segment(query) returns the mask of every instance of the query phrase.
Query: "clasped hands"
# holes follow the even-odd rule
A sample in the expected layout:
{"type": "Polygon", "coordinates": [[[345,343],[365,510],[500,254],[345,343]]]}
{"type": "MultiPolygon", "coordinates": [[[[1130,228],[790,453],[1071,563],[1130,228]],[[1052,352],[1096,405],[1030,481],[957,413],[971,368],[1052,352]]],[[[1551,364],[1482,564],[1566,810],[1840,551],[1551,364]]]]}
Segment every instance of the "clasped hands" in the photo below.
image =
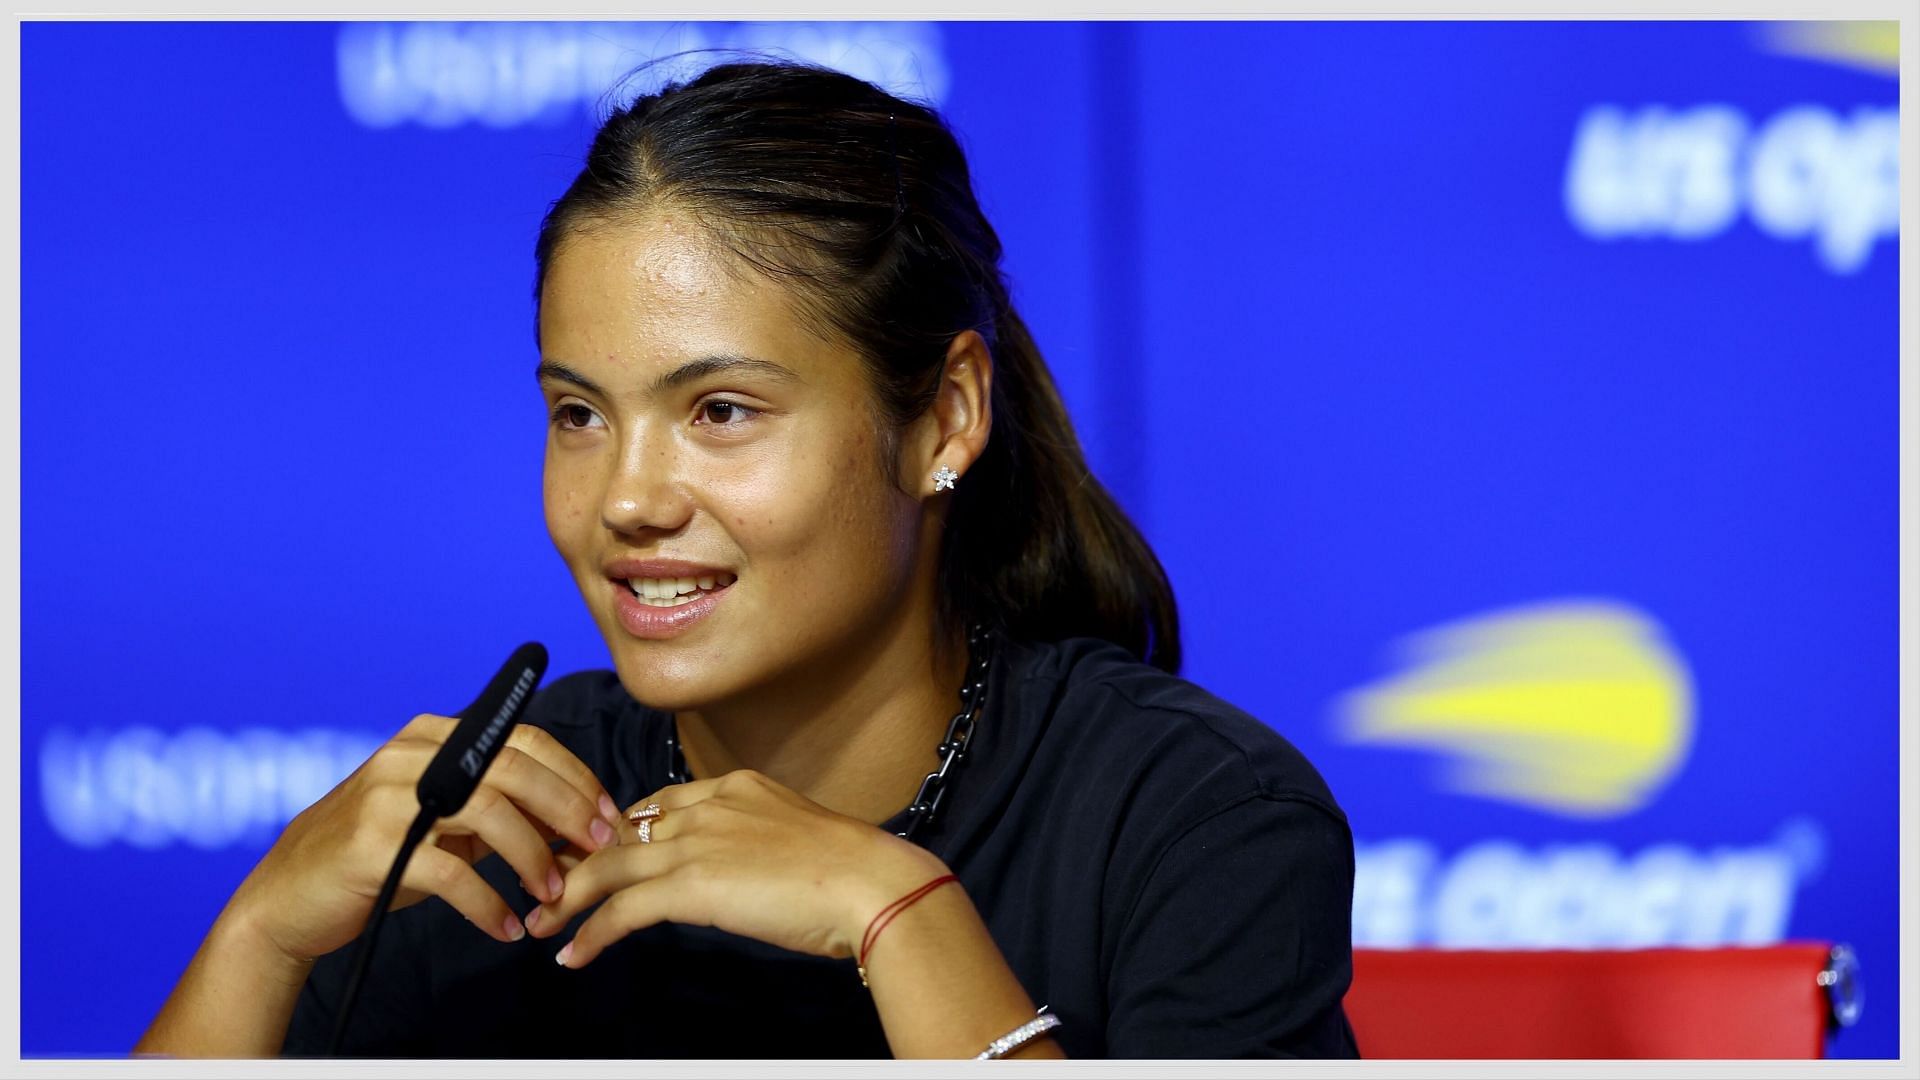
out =
{"type": "Polygon", "coordinates": [[[869,919],[898,894],[947,871],[943,863],[920,847],[861,821],[827,809],[758,772],[743,770],[666,787],[630,807],[660,806],[662,813],[650,822],[650,842],[641,844],[631,823],[620,826],[616,843],[588,852],[570,843],[554,856],[563,873],[560,897],[532,909],[523,920],[531,936],[554,937],[581,911],[600,903],[555,958],[562,966],[579,969],[626,935],[663,921],[710,926],[803,953],[838,958],[853,957],[869,919]]]}
{"type": "MultiPolygon", "coordinates": [[[[821,805],[749,769],[662,788],[635,805],[659,804],[664,811],[643,845],[591,770],[543,728],[517,726],[464,808],[435,824],[407,863],[393,909],[437,895],[496,941],[554,937],[580,912],[604,900],[557,957],[566,967],[580,968],[625,935],[662,921],[711,926],[804,953],[840,958],[853,956],[868,921],[899,894],[947,871],[940,859],[903,838],[821,805]],[[522,919],[472,865],[497,852],[540,905],[522,919]]],[[[358,936],[418,804],[413,788],[456,722],[452,717],[418,715],[339,785],[295,818],[237,891],[224,916],[291,962],[307,963],[358,936]]]]}

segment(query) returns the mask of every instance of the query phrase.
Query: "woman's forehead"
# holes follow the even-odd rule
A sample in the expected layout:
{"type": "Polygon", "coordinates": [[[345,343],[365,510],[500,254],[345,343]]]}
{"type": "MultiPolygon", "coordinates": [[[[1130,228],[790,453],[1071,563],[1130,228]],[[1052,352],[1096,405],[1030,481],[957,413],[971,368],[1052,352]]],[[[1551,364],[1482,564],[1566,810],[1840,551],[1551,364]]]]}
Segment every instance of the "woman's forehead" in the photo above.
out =
{"type": "Polygon", "coordinates": [[[615,220],[584,223],[569,231],[557,246],[549,264],[543,290],[543,304],[593,306],[603,318],[607,306],[636,306],[639,313],[688,311],[696,314],[715,305],[740,305],[770,298],[773,282],[756,280],[729,265],[729,256],[709,231],[672,211],[655,211],[615,220]]]}
{"type": "Polygon", "coordinates": [[[815,335],[784,286],[745,265],[705,229],[684,215],[662,210],[624,221],[597,223],[569,234],[558,246],[549,263],[541,302],[541,346],[546,357],[571,364],[612,362],[651,368],[681,364],[691,357],[721,354],[767,357],[802,373],[820,366],[842,368],[852,354],[815,335]]]}

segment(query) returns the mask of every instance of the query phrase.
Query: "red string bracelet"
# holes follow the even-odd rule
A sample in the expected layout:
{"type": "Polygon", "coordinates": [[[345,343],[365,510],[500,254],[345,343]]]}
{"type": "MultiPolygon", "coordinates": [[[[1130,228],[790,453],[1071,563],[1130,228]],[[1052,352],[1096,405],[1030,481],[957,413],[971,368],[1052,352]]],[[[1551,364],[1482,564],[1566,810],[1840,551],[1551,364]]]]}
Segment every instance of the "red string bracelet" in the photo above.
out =
{"type": "Polygon", "coordinates": [[[884,908],[870,923],[863,937],[857,960],[857,967],[863,986],[868,985],[865,967],[867,958],[874,942],[885,927],[901,911],[946,882],[958,880],[955,874],[947,874],[931,881],[884,908]]]}

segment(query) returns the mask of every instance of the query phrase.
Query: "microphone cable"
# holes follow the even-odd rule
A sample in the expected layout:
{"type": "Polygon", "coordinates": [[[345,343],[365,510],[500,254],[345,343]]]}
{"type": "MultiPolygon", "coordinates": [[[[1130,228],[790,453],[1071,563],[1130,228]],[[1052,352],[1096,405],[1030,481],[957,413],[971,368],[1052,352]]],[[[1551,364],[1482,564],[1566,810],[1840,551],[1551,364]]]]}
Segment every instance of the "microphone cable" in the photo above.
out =
{"type": "Polygon", "coordinates": [[[520,716],[545,671],[549,659],[545,647],[534,641],[518,647],[473,703],[460,713],[456,728],[429,763],[416,788],[421,810],[409,827],[398,854],[382,886],[357,945],[326,1056],[337,1057],[380,930],[411,855],[438,819],[457,813],[469,799],[480,778],[505,744],[506,736],[520,716]]]}

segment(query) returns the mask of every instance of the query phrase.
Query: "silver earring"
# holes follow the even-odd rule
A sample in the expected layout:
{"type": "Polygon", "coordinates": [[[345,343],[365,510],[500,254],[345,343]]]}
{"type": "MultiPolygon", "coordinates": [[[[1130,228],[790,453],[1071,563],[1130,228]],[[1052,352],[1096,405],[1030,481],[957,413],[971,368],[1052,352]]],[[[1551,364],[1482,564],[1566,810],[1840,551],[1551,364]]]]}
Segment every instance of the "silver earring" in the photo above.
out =
{"type": "Polygon", "coordinates": [[[953,490],[959,475],[949,468],[946,464],[942,463],[933,476],[936,492],[942,490],[953,490]]]}

